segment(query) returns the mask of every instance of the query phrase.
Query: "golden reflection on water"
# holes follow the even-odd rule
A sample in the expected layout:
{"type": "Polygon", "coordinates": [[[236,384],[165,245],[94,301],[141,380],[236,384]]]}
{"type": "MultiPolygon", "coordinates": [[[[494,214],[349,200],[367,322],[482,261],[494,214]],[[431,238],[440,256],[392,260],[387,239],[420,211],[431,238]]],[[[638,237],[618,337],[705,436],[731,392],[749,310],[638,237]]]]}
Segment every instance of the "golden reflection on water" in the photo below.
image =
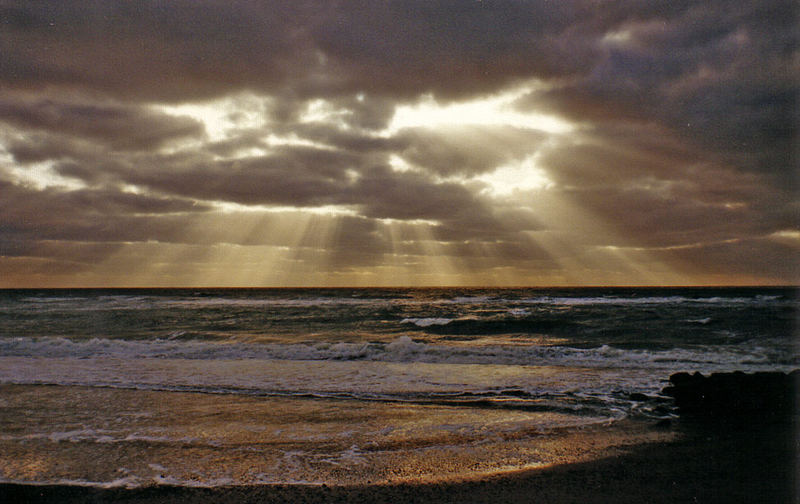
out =
{"type": "Polygon", "coordinates": [[[0,429],[0,478],[5,481],[86,483],[135,486],[161,483],[195,485],[292,483],[315,484],[355,484],[462,479],[583,459],[621,442],[619,436],[595,436],[591,427],[564,430],[553,425],[585,425],[587,420],[554,413],[395,403],[264,397],[72,387],[23,386],[0,386],[4,413],[0,429]]]}

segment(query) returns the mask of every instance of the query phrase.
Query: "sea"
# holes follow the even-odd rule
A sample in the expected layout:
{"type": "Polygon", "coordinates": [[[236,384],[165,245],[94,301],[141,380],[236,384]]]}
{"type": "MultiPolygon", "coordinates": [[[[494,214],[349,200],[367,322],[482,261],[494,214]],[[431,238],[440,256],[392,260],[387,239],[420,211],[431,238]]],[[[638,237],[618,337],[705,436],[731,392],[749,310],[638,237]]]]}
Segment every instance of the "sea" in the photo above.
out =
{"type": "Polygon", "coordinates": [[[798,344],[798,290],[794,288],[437,288],[113,289],[0,290],[0,482],[134,487],[160,484],[202,486],[253,484],[354,484],[470,477],[557,463],[561,447],[552,442],[564,433],[635,420],[654,422],[675,417],[674,407],[660,392],[674,372],[789,371],[800,367],[798,344]]]}

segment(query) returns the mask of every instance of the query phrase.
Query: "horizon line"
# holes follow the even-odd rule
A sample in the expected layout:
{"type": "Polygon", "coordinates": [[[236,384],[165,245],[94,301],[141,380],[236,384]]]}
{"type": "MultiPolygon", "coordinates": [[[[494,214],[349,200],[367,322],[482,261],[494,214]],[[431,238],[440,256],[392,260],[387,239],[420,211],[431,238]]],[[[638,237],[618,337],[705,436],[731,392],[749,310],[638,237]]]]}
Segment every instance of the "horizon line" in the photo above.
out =
{"type": "Polygon", "coordinates": [[[42,286],[8,287],[0,286],[0,290],[131,290],[189,290],[193,289],[204,290],[269,290],[332,289],[366,290],[371,289],[583,289],[593,289],[608,288],[612,289],[631,288],[642,289],[677,288],[800,288],[800,284],[668,284],[606,285],[602,284],[592,285],[565,285],[509,285],[505,286],[489,285],[399,285],[349,286],[345,285],[337,286],[197,286],[42,286]]]}

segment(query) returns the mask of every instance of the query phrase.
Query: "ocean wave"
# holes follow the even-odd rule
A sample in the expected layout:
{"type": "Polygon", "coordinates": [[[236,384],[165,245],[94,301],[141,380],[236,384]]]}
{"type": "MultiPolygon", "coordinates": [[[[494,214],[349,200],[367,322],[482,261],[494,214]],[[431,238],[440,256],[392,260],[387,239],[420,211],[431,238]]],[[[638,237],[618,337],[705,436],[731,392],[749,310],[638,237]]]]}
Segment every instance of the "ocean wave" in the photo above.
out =
{"type": "Polygon", "coordinates": [[[214,342],[195,340],[118,340],[95,338],[90,340],[80,341],[57,337],[47,338],[33,338],[23,337],[0,340],[0,356],[19,357],[73,358],[82,359],[95,357],[209,360],[363,361],[519,365],[541,366],[546,365],[625,368],[630,367],[673,369],[694,368],[701,363],[704,370],[737,369],[744,361],[752,370],[769,369],[775,366],[792,366],[800,363],[797,353],[780,344],[770,345],[745,342],[737,345],[703,346],[662,350],[624,349],[606,345],[590,348],[578,348],[556,345],[499,344],[495,341],[485,344],[475,341],[434,344],[416,341],[406,335],[389,342],[354,342],[280,343],[214,342]]]}
{"type": "Polygon", "coordinates": [[[513,309],[509,309],[507,313],[511,315],[516,317],[525,316],[531,315],[531,312],[529,310],[522,308],[511,308],[513,309]]]}
{"type": "MultiPolygon", "coordinates": [[[[790,295],[757,294],[752,296],[740,295],[713,295],[698,297],[681,292],[667,294],[663,296],[631,293],[567,295],[497,290],[491,294],[458,295],[431,298],[419,293],[385,295],[380,292],[305,293],[246,292],[194,294],[190,292],[162,293],[127,293],[64,295],[40,295],[0,299],[0,312],[27,317],[46,317],[50,314],[68,313],[83,316],[88,313],[115,312],[121,311],[162,313],[167,310],[214,313],[218,311],[240,309],[247,313],[265,315],[274,310],[316,308],[328,311],[339,308],[342,314],[351,308],[396,311],[404,314],[403,323],[413,323],[420,327],[445,326],[444,319],[462,317],[472,311],[498,310],[518,319],[544,308],[621,307],[688,308],[737,306],[759,308],[774,306],[797,306],[798,300],[790,295]],[[417,310],[404,312],[404,307],[432,307],[428,313],[417,310]],[[422,314],[409,317],[409,313],[422,314]]],[[[691,318],[701,319],[702,315],[691,318]]]]}
{"type": "Polygon", "coordinates": [[[703,325],[707,325],[714,320],[710,317],[703,317],[705,318],[695,319],[687,319],[686,322],[691,323],[703,325]]]}
{"type": "Polygon", "coordinates": [[[484,296],[461,296],[443,300],[443,302],[455,304],[483,304],[491,301],[493,299],[489,296],[482,295],[484,296]]]}
{"type": "Polygon", "coordinates": [[[419,327],[428,327],[434,325],[446,325],[450,323],[456,319],[446,318],[435,318],[406,318],[400,321],[401,324],[413,324],[419,327]]]}
{"type": "Polygon", "coordinates": [[[79,296],[36,296],[23,298],[17,303],[7,305],[7,309],[16,311],[27,312],[33,311],[37,313],[56,312],[66,311],[71,312],[89,312],[103,310],[107,311],[124,310],[136,311],[152,309],[156,307],[162,302],[162,298],[156,296],[134,295],[102,295],[97,297],[79,296]]]}
{"type": "Polygon", "coordinates": [[[196,488],[214,488],[220,486],[236,484],[235,480],[231,478],[222,478],[199,481],[192,479],[182,479],[157,475],[149,478],[132,475],[107,481],[94,481],[83,479],[70,479],[62,478],[40,481],[11,479],[0,476],[0,483],[28,485],[58,485],[107,489],[114,489],[123,488],[132,489],[155,484],[160,485],[189,487],[196,488]]]}
{"type": "Polygon", "coordinates": [[[199,298],[176,299],[163,301],[165,306],[192,308],[225,307],[237,306],[244,307],[258,307],[262,306],[291,307],[338,306],[363,305],[388,305],[392,300],[373,298],[331,297],[295,298],[256,297],[252,298],[198,297],[199,298]]]}
{"type": "Polygon", "coordinates": [[[606,296],[584,297],[554,297],[546,296],[527,298],[515,301],[520,304],[577,306],[592,305],[653,305],[696,304],[724,305],[729,304],[735,305],[746,304],[761,304],[774,301],[781,300],[782,296],[759,295],[752,297],[724,297],[720,296],[706,297],[688,297],[687,296],[658,296],[636,297],[606,296]]]}
{"type": "Polygon", "coordinates": [[[62,296],[60,297],[27,297],[20,299],[21,302],[30,303],[38,303],[45,304],[66,302],[81,301],[89,299],[85,297],[66,297],[62,296]]]}
{"type": "Polygon", "coordinates": [[[415,324],[429,334],[473,336],[482,335],[515,334],[537,334],[568,331],[575,328],[576,322],[569,318],[547,317],[525,318],[518,312],[513,314],[502,316],[493,315],[485,318],[474,316],[468,316],[449,319],[443,318],[415,319],[405,319],[409,321],[416,320],[415,324]]]}
{"type": "Polygon", "coordinates": [[[20,299],[21,304],[15,305],[13,309],[22,310],[28,309],[55,311],[66,310],[78,312],[105,310],[143,310],[165,308],[199,309],[240,307],[245,308],[272,307],[297,307],[379,305],[388,305],[394,301],[389,299],[373,298],[358,298],[341,296],[321,297],[273,297],[269,296],[240,298],[215,296],[175,297],[119,294],[121,295],[103,295],[95,297],[69,296],[28,297],[20,299]]]}
{"type": "Polygon", "coordinates": [[[166,444],[178,444],[197,443],[199,439],[186,436],[177,437],[163,436],[151,436],[109,429],[90,429],[86,428],[67,431],[52,431],[18,435],[8,434],[0,435],[0,441],[20,441],[43,440],[55,443],[74,443],[89,442],[101,444],[117,444],[131,442],[144,442],[166,444]]]}

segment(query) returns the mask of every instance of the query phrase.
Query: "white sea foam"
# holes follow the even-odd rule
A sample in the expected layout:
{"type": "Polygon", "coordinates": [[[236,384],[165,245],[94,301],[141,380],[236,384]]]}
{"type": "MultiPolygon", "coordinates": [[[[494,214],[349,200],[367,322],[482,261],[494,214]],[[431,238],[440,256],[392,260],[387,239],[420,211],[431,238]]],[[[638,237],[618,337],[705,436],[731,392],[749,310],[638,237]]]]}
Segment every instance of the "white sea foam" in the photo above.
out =
{"type": "Polygon", "coordinates": [[[347,297],[272,297],[268,296],[239,298],[235,297],[170,297],[120,294],[120,295],[97,296],[96,298],[54,296],[56,297],[30,297],[21,299],[22,303],[14,306],[16,310],[56,311],[67,310],[74,312],[128,310],[145,310],[163,308],[203,309],[240,307],[244,308],[273,307],[302,308],[306,307],[327,306],[388,305],[396,300],[373,298],[347,297]]]}
{"type": "Polygon", "coordinates": [[[445,302],[456,304],[483,304],[488,302],[492,299],[488,296],[463,296],[459,297],[455,297],[454,299],[445,300],[445,302]]]}
{"type": "MultiPolygon", "coordinates": [[[[159,474],[150,478],[134,475],[128,475],[108,481],[95,481],[84,479],[75,479],[59,478],[51,480],[47,479],[39,481],[8,478],[0,477],[0,483],[9,484],[37,485],[41,486],[50,485],[57,485],[106,489],[126,488],[130,489],[153,485],[177,486],[199,488],[216,488],[222,486],[244,484],[230,477],[220,478],[208,478],[201,481],[190,479],[179,478],[172,476],[159,474]]],[[[274,483],[294,483],[293,481],[283,480],[275,480],[274,483]]],[[[269,483],[274,482],[265,479],[261,483],[269,483]]],[[[306,483],[301,481],[297,484],[306,483]]]]}
{"type": "Polygon", "coordinates": [[[114,432],[103,429],[99,430],[91,429],[80,429],[69,431],[56,431],[31,434],[17,435],[6,434],[0,435],[0,440],[7,441],[26,440],[24,441],[37,440],[46,440],[57,443],[64,442],[72,442],[70,443],[85,442],[110,443],[115,441],[113,436],[114,432]]]}
{"type": "Polygon", "coordinates": [[[110,296],[84,297],[78,296],[70,297],[54,296],[21,298],[21,303],[13,305],[14,310],[24,311],[51,312],[67,311],[72,312],[88,312],[102,310],[112,311],[117,310],[142,310],[151,309],[162,303],[161,298],[141,295],[108,295],[110,296]]]}
{"type": "Polygon", "coordinates": [[[44,304],[66,302],[82,301],[88,299],[84,297],[27,297],[20,300],[20,301],[28,303],[40,303],[44,304]]]}
{"type": "Polygon", "coordinates": [[[255,343],[160,340],[116,340],[96,338],[84,341],[76,341],[61,337],[31,338],[23,337],[0,340],[0,356],[10,356],[82,359],[100,357],[123,359],[140,358],[206,360],[293,360],[297,361],[348,360],[399,362],[522,365],[566,365],[622,367],[651,366],[661,363],[688,363],[722,367],[735,365],[745,360],[753,364],[796,364],[798,356],[777,343],[773,346],[760,346],[751,342],[721,346],[702,346],[664,350],[620,349],[608,345],[592,348],[575,348],[555,345],[493,344],[482,345],[475,341],[459,345],[453,343],[435,344],[416,342],[407,336],[402,336],[388,343],[355,342],[285,343],[259,344],[255,343]]]}
{"type": "Polygon", "coordinates": [[[233,478],[220,478],[201,481],[177,478],[170,476],[157,475],[150,479],[133,475],[129,475],[124,477],[115,479],[110,481],[94,481],[83,479],[69,479],[61,478],[53,480],[36,481],[12,479],[4,478],[0,477],[0,483],[32,485],[56,485],[99,488],[104,489],[127,488],[137,488],[154,483],[158,485],[190,487],[201,488],[214,488],[227,485],[232,485],[237,483],[233,478]]]}
{"type": "Polygon", "coordinates": [[[701,304],[722,305],[733,304],[731,305],[762,303],[779,300],[781,296],[772,296],[760,295],[753,297],[700,297],[696,298],[681,296],[657,296],[635,297],[602,296],[590,297],[557,297],[543,296],[523,299],[515,301],[520,304],[577,306],[592,305],[661,305],[684,304],[701,304]]]}
{"type": "Polygon", "coordinates": [[[392,300],[372,298],[326,297],[304,298],[276,298],[272,297],[236,298],[212,297],[200,297],[196,298],[174,299],[163,302],[164,306],[195,308],[220,307],[229,307],[233,306],[248,307],[272,306],[281,307],[297,307],[365,305],[388,305],[392,300]]]}
{"type": "Polygon", "coordinates": [[[427,327],[435,325],[446,325],[452,322],[455,319],[447,318],[405,318],[399,323],[404,324],[410,323],[420,327],[427,327]]]}
{"type": "MultiPolygon", "coordinates": [[[[0,383],[35,385],[70,385],[145,390],[331,399],[350,399],[430,404],[479,405],[492,401],[505,408],[530,408],[590,417],[617,418],[632,407],[631,403],[614,397],[617,390],[654,394],[662,387],[663,374],[644,369],[609,370],[605,369],[484,365],[331,361],[196,361],[153,359],[135,359],[123,360],[99,358],[78,360],[17,358],[0,358],[0,383]]],[[[76,441],[105,444],[138,441],[172,444],[196,444],[199,440],[186,437],[186,433],[157,431],[147,432],[87,432],[45,433],[42,438],[53,441],[76,441]]],[[[293,441],[312,441],[318,438],[318,432],[291,431],[293,441]]],[[[213,445],[214,439],[203,440],[203,445],[213,445]]]]}

